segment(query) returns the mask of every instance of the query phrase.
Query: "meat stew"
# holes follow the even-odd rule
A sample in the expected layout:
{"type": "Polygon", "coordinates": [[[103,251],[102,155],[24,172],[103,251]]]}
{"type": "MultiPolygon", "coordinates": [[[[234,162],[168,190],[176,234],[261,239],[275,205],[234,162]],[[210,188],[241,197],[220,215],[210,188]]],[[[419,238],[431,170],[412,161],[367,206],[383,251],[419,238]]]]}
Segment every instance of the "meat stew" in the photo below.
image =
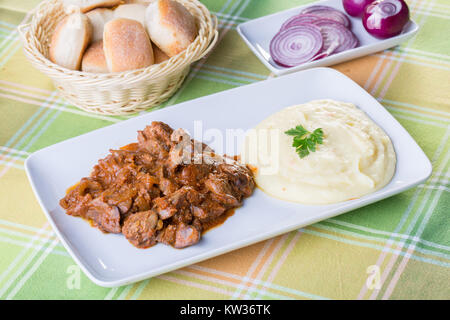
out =
{"type": "Polygon", "coordinates": [[[147,248],[161,242],[179,249],[196,244],[207,229],[220,223],[230,215],[230,211],[242,205],[243,199],[252,195],[255,185],[252,173],[246,166],[229,157],[217,155],[207,145],[194,140],[182,129],[174,130],[164,122],[153,122],[138,134],[138,142],[127,145],[117,150],[110,150],[110,154],[98,161],[89,177],[85,177],[75,186],[69,189],[65,197],[60,200],[61,207],[65,209],[67,214],[81,217],[88,220],[103,232],[122,233],[130,243],[139,248],[147,248]]]}

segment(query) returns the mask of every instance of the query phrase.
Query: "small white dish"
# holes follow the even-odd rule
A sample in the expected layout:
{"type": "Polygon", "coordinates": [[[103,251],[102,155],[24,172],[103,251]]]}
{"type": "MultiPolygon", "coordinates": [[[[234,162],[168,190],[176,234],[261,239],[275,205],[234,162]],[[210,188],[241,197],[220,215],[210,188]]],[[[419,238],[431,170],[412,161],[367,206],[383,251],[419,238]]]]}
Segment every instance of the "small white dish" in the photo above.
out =
{"type": "Polygon", "coordinates": [[[255,19],[238,25],[237,30],[240,35],[248,46],[259,59],[271,72],[277,76],[310,68],[329,66],[384,50],[397,45],[413,36],[418,31],[419,27],[412,19],[405,27],[402,33],[394,37],[381,40],[370,35],[365,29],[360,18],[356,18],[346,14],[352,23],[351,30],[359,40],[359,46],[355,48],[314,61],[309,62],[290,68],[280,66],[274,62],[270,55],[269,47],[271,39],[279,30],[282,24],[289,18],[297,14],[304,8],[314,5],[323,5],[333,7],[345,13],[341,0],[326,0],[312,3],[255,19]]]}
{"type": "MultiPolygon", "coordinates": [[[[50,223],[65,247],[89,278],[98,285],[110,287],[127,284],[189,265],[311,224],[369,204],[401,192],[426,180],[431,173],[431,165],[427,157],[405,129],[368,93],[345,75],[328,68],[316,68],[264,81],[193,100],[159,110],[70,139],[35,152],[25,162],[26,171],[37,198],[50,223]],[[110,148],[118,148],[136,140],[137,132],[153,121],[163,121],[175,128],[184,128],[193,133],[195,120],[202,120],[203,130],[214,129],[225,137],[225,129],[244,129],[237,138],[239,150],[246,130],[253,127],[266,117],[290,105],[304,103],[316,99],[333,99],[353,103],[361,109],[391,137],[397,156],[397,168],[392,181],[382,189],[358,199],[330,205],[303,205],[279,200],[268,196],[258,189],[244,203],[224,224],[207,232],[198,244],[181,250],[160,244],[148,249],[136,249],[122,235],[104,234],[81,219],[67,215],[58,202],[65,194],[67,188],[89,174],[99,159],[107,155],[110,148]]],[[[204,142],[210,144],[205,137],[204,142]]]]}

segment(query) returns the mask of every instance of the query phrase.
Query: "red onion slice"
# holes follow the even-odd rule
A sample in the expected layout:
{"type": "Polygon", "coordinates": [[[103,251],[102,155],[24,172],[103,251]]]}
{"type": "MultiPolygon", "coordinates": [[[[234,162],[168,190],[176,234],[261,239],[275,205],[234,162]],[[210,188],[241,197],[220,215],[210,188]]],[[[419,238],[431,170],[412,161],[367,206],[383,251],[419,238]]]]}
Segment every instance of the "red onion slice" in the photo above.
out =
{"type": "Polygon", "coordinates": [[[311,14],[315,15],[338,22],[344,25],[345,27],[350,28],[351,24],[351,23],[348,17],[342,12],[334,8],[328,6],[318,5],[314,5],[304,9],[299,13],[302,14],[311,14]]]}
{"type": "Polygon", "coordinates": [[[312,60],[317,53],[322,49],[323,39],[319,27],[312,25],[304,25],[295,26],[278,32],[273,38],[270,43],[270,53],[274,61],[281,66],[292,67],[312,60]]]}
{"type": "Polygon", "coordinates": [[[299,14],[294,16],[293,16],[284,22],[280,29],[280,31],[287,29],[291,27],[300,25],[305,24],[312,24],[322,18],[316,15],[308,14],[299,14]]]}
{"type": "Polygon", "coordinates": [[[333,53],[337,53],[354,48],[358,45],[358,40],[354,34],[350,30],[346,28],[341,24],[329,19],[322,19],[314,22],[314,25],[319,27],[323,38],[323,43],[322,52],[328,52],[328,56],[333,53]]]}

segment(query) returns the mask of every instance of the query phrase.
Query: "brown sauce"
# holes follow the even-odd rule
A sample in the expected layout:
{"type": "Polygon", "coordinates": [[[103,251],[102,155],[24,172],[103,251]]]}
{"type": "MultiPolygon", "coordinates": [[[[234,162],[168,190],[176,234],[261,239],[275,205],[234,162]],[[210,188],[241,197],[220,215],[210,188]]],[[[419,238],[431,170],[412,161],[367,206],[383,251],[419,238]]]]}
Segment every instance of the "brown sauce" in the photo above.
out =
{"type": "Polygon", "coordinates": [[[229,209],[226,211],[221,215],[215,219],[204,223],[202,224],[203,228],[202,234],[204,234],[212,229],[221,225],[230,217],[235,214],[235,208],[231,208],[233,209],[229,209]]]}
{"type": "Polygon", "coordinates": [[[131,143],[129,144],[128,144],[119,148],[122,150],[129,151],[137,151],[139,147],[138,143],[131,143]]]}
{"type": "Polygon", "coordinates": [[[72,191],[78,187],[79,183],[78,181],[77,183],[73,185],[68,188],[67,187],[66,194],[66,195],[70,193],[72,191]]]}

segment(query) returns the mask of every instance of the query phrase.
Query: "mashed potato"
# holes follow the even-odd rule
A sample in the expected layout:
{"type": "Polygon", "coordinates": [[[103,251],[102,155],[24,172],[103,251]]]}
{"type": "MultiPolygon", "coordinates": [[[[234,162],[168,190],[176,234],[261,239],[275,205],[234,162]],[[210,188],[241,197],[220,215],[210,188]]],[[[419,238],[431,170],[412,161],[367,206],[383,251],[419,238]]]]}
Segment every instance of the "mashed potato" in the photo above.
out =
{"type": "Polygon", "coordinates": [[[247,133],[241,155],[242,161],[256,167],[255,179],[257,184],[264,192],[279,199],[307,204],[330,204],[360,197],[383,187],[390,181],[395,171],[396,157],[391,141],[384,131],[368,118],[365,113],[352,104],[329,100],[316,100],[305,104],[288,107],[268,117],[247,133]],[[318,150],[301,159],[292,145],[293,137],[286,135],[285,131],[295,127],[301,125],[310,132],[318,128],[323,129],[323,143],[316,146],[318,150]]]}

